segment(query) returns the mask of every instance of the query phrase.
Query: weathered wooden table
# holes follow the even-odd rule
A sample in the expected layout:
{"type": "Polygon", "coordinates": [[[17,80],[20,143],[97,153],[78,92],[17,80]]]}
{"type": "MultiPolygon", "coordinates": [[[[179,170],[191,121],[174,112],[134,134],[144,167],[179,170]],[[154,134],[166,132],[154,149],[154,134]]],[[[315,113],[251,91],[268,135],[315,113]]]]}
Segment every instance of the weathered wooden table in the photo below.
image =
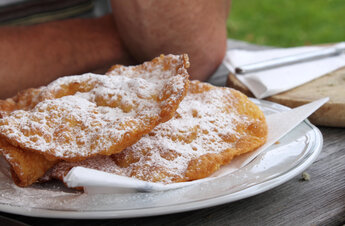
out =
{"type": "MultiPolygon", "coordinates": [[[[57,225],[341,225],[345,223],[345,128],[336,128],[320,127],[324,140],[323,150],[318,158],[306,171],[310,176],[310,181],[302,181],[300,175],[285,183],[275,188],[258,195],[238,201],[213,207],[189,212],[151,217],[127,219],[89,220],[51,219],[27,217],[4,213],[1,213],[2,216],[20,221],[27,224],[34,225],[48,225],[52,226],[57,225]]],[[[249,45],[245,43],[233,41],[229,41],[229,47],[254,48],[262,48],[255,46],[249,45]]],[[[221,68],[211,82],[224,85],[225,79],[222,75],[224,69],[221,68]]],[[[0,220],[0,224],[5,225],[4,221],[0,220]]]]}

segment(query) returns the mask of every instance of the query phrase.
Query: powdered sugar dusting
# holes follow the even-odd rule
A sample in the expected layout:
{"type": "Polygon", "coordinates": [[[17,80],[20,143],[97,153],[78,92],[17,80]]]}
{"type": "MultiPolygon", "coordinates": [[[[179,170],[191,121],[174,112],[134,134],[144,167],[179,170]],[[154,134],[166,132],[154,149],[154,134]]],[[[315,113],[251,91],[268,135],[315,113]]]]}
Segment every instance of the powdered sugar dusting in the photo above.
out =
{"type": "MultiPolygon", "coordinates": [[[[135,144],[123,151],[120,155],[124,156],[128,155],[138,160],[125,169],[125,175],[129,176],[134,175],[139,178],[154,181],[163,174],[166,175],[158,181],[165,183],[170,183],[177,178],[183,178],[186,171],[191,160],[196,159],[206,154],[213,153],[218,154],[229,148],[234,148],[234,142],[228,142],[223,139],[221,135],[223,134],[236,136],[237,141],[242,135],[236,131],[236,127],[239,123],[248,125],[252,122],[246,116],[238,114],[233,108],[233,112],[225,112],[224,97],[231,95],[231,90],[215,88],[203,93],[189,93],[181,103],[176,113],[175,117],[167,122],[156,127],[150,134],[145,136],[135,144]],[[152,169],[158,169],[156,174],[151,173],[152,169]]],[[[230,102],[236,102],[236,99],[231,99],[230,102]]],[[[198,85],[195,82],[191,85],[198,85]]],[[[227,103],[233,106],[234,103],[227,103]]]]}
{"type": "MultiPolygon", "coordinates": [[[[236,105],[239,105],[237,97],[233,94],[233,90],[225,88],[218,88],[202,83],[192,81],[190,90],[188,94],[181,103],[173,118],[166,122],[159,125],[147,135],[143,136],[138,142],[118,154],[113,155],[109,157],[103,157],[103,162],[96,165],[95,160],[99,163],[100,159],[90,159],[74,165],[78,165],[124,176],[134,177],[148,181],[165,183],[169,183],[190,180],[185,174],[192,160],[197,160],[201,157],[208,154],[220,154],[224,151],[230,149],[235,148],[237,142],[241,137],[247,135],[237,129],[238,126],[247,127],[259,119],[247,117],[248,115],[239,113],[236,109],[236,105]],[[198,92],[198,89],[206,89],[206,91],[198,92]]],[[[65,174],[69,163],[59,163],[55,169],[55,177],[62,178],[61,174],[65,174]]]]}
{"type": "Polygon", "coordinates": [[[160,122],[169,119],[170,115],[161,113],[169,110],[164,107],[172,103],[178,105],[183,98],[188,81],[188,75],[181,60],[183,56],[170,56],[156,58],[153,62],[147,62],[143,66],[121,67],[107,75],[99,75],[90,73],[78,76],[69,76],[63,77],[40,89],[37,104],[30,109],[16,110],[0,119],[0,134],[23,148],[41,152],[51,158],[76,159],[81,159],[98,154],[111,154],[120,151],[125,147],[139,139],[142,134],[149,131],[160,122]],[[170,66],[166,67],[166,62],[170,62],[170,66]]]}

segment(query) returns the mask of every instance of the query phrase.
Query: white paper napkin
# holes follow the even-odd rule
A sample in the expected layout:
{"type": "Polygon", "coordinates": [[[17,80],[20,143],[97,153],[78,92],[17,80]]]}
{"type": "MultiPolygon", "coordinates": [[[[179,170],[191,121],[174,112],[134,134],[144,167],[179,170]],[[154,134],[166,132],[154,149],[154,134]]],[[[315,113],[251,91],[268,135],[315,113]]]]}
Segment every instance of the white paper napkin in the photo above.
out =
{"type": "MultiPolygon", "coordinates": [[[[344,66],[345,66],[345,54],[338,55],[301,63],[289,65],[257,72],[250,73],[243,75],[236,75],[233,68],[249,64],[250,64],[285,56],[295,55],[312,51],[319,50],[326,47],[314,47],[303,47],[285,48],[257,51],[235,50],[237,49],[228,50],[223,63],[243,84],[247,86],[250,91],[254,94],[256,98],[263,98],[283,92],[303,84],[344,66]]],[[[345,43],[340,43],[337,45],[344,45],[345,43]]]]}
{"type": "Polygon", "coordinates": [[[82,167],[74,167],[64,178],[64,182],[70,187],[84,187],[85,192],[89,193],[121,193],[163,191],[174,189],[192,185],[198,183],[200,183],[218,178],[233,172],[245,166],[257,156],[264,151],[271,145],[290,131],[315,111],[321,106],[328,101],[328,98],[324,98],[291,110],[269,115],[266,118],[268,126],[268,137],[265,145],[253,152],[242,155],[234,159],[229,165],[225,166],[209,177],[202,179],[189,182],[185,182],[169,184],[163,184],[147,182],[132,178],[117,175],[82,167]]]}

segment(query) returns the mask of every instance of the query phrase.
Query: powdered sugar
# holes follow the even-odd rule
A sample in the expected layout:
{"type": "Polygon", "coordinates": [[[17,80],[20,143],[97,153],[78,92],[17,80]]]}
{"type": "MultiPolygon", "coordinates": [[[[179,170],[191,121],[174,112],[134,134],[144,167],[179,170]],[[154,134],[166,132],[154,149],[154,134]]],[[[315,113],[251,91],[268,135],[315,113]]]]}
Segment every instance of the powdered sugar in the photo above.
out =
{"type": "Polygon", "coordinates": [[[68,159],[79,159],[98,154],[111,154],[120,151],[125,147],[139,139],[142,134],[149,131],[162,120],[167,120],[170,115],[162,115],[162,111],[166,111],[165,106],[171,103],[177,104],[182,100],[187,81],[188,75],[181,61],[182,57],[170,55],[166,57],[162,56],[153,63],[147,62],[143,66],[123,67],[106,75],[99,75],[90,73],[78,76],[68,76],[58,79],[40,90],[37,104],[28,110],[17,110],[0,119],[0,133],[13,143],[16,143],[23,148],[42,152],[50,157],[68,159]],[[176,63],[167,68],[165,63],[171,61],[176,63]],[[177,72],[182,70],[182,74],[177,72]]]}
{"type": "Polygon", "coordinates": [[[173,118],[166,122],[159,125],[147,135],[143,136],[138,142],[118,154],[107,157],[95,158],[83,161],[76,164],[61,163],[56,166],[53,175],[60,178],[73,166],[82,166],[120,175],[124,176],[135,177],[148,181],[167,183],[189,180],[185,174],[192,160],[196,160],[201,161],[200,157],[210,154],[220,154],[226,150],[235,148],[237,141],[246,134],[237,130],[238,126],[246,127],[258,119],[248,117],[246,114],[239,113],[236,109],[239,99],[233,94],[234,90],[213,87],[204,83],[193,81],[191,83],[191,90],[181,103],[173,118]],[[196,90],[205,88],[206,86],[207,91],[199,92],[196,90]],[[232,137],[232,141],[229,141],[228,137],[232,137]],[[103,162],[98,164],[101,158],[103,162]]]}
{"type": "MultiPolygon", "coordinates": [[[[145,174],[152,169],[159,168],[166,174],[171,176],[166,177],[160,182],[171,183],[171,178],[184,176],[184,172],[186,171],[191,160],[210,153],[214,153],[218,154],[227,149],[234,148],[234,142],[227,142],[222,139],[221,134],[231,134],[238,138],[242,135],[234,130],[238,124],[251,124],[250,120],[234,111],[229,113],[223,111],[224,105],[224,96],[228,96],[232,91],[228,90],[213,89],[204,93],[189,93],[181,103],[176,113],[175,117],[167,122],[156,127],[150,134],[155,134],[145,136],[135,144],[123,151],[123,155],[132,155],[140,160],[127,167],[125,174],[128,176],[132,175],[134,170],[136,171],[136,177],[150,179],[145,174]],[[139,168],[143,170],[136,170],[139,168]]],[[[155,178],[154,174],[151,179],[155,178]]]]}

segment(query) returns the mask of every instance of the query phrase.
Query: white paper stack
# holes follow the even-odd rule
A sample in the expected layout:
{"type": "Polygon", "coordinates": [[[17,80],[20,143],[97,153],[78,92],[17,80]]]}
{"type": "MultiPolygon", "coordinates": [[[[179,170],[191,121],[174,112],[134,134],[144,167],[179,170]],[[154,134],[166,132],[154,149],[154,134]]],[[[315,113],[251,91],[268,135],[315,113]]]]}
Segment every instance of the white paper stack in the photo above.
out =
{"type": "MultiPolygon", "coordinates": [[[[316,47],[304,47],[284,48],[265,50],[256,51],[238,50],[234,49],[228,50],[225,58],[223,62],[226,67],[254,94],[256,98],[263,98],[277,94],[288,90],[308,82],[321,76],[345,66],[345,54],[342,54],[304,62],[264,70],[241,75],[235,73],[235,68],[245,65],[252,64],[277,58],[296,55],[306,53],[323,49],[328,47],[316,47]]],[[[344,47],[345,43],[340,43],[334,46],[344,47]]]]}

